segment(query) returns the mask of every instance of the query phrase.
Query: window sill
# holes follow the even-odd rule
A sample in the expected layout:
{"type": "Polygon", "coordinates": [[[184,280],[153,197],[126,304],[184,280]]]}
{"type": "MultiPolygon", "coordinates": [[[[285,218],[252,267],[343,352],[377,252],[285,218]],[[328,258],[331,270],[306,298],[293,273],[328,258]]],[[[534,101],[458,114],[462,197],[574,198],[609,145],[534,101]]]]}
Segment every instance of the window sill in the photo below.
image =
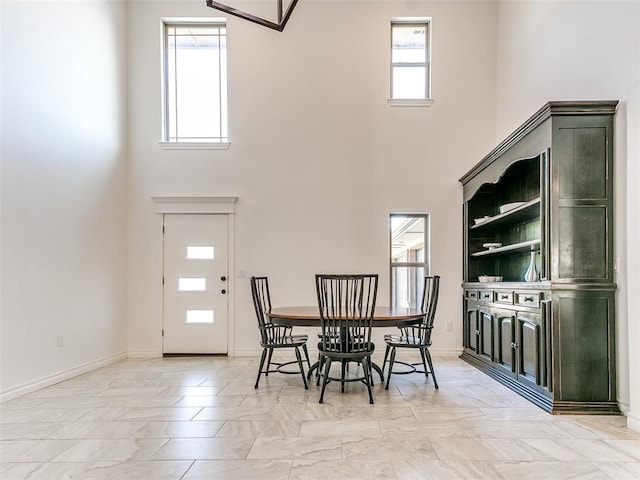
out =
{"type": "Polygon", "coordinates": [[[161,149],[168,150],[228,150],[230,146],[230,142],[172,142],[160,141],[159,144],[161,149]]]}
{"type": "Polygon", "coordinates": [[[390,106],[395,107],[427,107],[431,106],[435,101],[431,98],[426,99],[388,99],[387,102],[390,106]]]}

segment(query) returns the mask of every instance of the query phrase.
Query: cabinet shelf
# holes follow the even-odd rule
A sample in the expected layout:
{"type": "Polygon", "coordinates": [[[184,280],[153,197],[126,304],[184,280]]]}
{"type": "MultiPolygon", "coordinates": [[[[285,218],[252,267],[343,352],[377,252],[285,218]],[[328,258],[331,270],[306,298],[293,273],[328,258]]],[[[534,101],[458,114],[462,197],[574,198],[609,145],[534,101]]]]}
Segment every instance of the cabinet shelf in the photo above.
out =
{"type": "Polygon", "coordinates": [[[477,252],[471,254],[472,257],[477,257],[510,253],[525,252],[525,251],[538,250],[540,247],[541,240],[539,239],[532,240],[504,246],[496,248],[489,250],[485,250],[477,252]]]}
{"type": "Polygon", "coordinates": [[[501,214],[489,218],[471,226],[470,230],[478,229],[490,225],[494,227],[502,225],[506,223],[516,223],[538,217],[540,214],[539,206],[541,201],[540,197],[538,197],[525,203],[518,207],[501,214]]]}

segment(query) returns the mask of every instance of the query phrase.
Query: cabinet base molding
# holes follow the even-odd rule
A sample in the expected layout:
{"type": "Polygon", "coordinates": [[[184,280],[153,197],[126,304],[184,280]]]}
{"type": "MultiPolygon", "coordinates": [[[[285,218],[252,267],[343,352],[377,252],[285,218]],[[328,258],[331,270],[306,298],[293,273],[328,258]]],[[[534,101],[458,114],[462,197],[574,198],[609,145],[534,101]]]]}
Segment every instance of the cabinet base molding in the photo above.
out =
{"type": "Polygon", "coordinates": [[[552,414],[557,414],[622,415],[617,402],[585,402],[553,401],[552,398],[539,392],[533,388],[529,388],[521,382],[516,380],[483,361],[464,351],[460,356],[460,358],[534,404],[546,411],[552,414]]]}

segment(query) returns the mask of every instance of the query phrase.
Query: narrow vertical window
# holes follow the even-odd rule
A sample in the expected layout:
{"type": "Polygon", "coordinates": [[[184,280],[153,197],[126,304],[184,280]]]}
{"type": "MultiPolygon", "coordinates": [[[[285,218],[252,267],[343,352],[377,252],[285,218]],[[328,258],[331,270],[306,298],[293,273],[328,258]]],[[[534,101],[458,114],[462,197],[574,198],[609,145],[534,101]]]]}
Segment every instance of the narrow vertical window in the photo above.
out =
{"type": "Polygon", "coordinates": [[[227,44],[225,23],[174,23],[164,22],[164,59],[163,64],[164,92],[164,118],[163,141],[179,143],[219,143],[228,142],[227,98],[227,44]]]}
{"type": "Polygon", "coordinates": [[[390,219],[390,265],[391,305],[394,307],[419,308],[424,285],[424,277],[429,274],[428,223],[428,214],[391,214],[390,219]]]}
{"type": "Polygon", "coordinates": [[[391,22],[391,100],[424,100],[430,98],[430,52],[429,31],[430,21],[422,19],[399,19],[391,22]]]}

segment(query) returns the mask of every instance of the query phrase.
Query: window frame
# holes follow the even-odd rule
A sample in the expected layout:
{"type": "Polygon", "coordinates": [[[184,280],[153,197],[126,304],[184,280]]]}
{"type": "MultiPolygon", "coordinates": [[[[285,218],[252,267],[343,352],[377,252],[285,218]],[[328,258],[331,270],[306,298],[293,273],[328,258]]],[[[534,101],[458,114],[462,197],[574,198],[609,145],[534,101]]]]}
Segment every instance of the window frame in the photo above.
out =
{"type": "Polygon", "coordinates": [[[220,17],[170,17],[161,19],[161,135],[159,144],[162,149],[173,150],[215,150],[228,149],[230,145],[228,127],[229,114],[228,109],[228,52],[226,52],[226,62],[225,69],[227,73],[225,99],[220,96],[221,101],[227,104],[226,118],[227,128],[227,135],[226,140],[217,140],[213,139],[209,141],[189,141],[169,140],[169,102],[168,95],[170,95],[169,86],[168,58],[169,52],[168,44],[169,36],[169,28],[174,27],[210,27],[227,29],[227,23],[226,18],[220,17]]]}
{"type": "MultiPolygon", "coordinates": [[[[397,301],[394,297],[395,278],[394,269],[399,268],[406,268],[410,267],[419,268],[424,268],[424,275],[430,275],[430,265],[431,267],[430,255],[431,251],[430,246],[430,217],[429,213],[391,213],[389,216],[389,297],[391,306],[397,306],[397,301]],[[393,219],[397,217],[422,219],[424,223],[423,241],[424,249],[424,260],[420,262],[415,261],[407,262],[394,262],[393,244],[394,234],[392,227],[393,219]]],[[[418,306],[421,298],[416,298],[418,306]]],[[[421,296],[422,291],[416,293],[421,296]]]]}
{"type": "Polygon", "coordinates": [[[389,70],[389,95],[388,104],[392,106],[429,106],[433,104],[432,91],[431,71],[432,59],[432,21],[430,17],[395,17],[391,19],[390,25],[389,70]],[[413,26],[425,27],[425,62],[393,62],[393,30],[395,26],[413,26]],[[393,77],[395,68],[402,68],[402,66],[424,66],[425,70],[425,91],[424,98],[393,98],[393,77]]]}

